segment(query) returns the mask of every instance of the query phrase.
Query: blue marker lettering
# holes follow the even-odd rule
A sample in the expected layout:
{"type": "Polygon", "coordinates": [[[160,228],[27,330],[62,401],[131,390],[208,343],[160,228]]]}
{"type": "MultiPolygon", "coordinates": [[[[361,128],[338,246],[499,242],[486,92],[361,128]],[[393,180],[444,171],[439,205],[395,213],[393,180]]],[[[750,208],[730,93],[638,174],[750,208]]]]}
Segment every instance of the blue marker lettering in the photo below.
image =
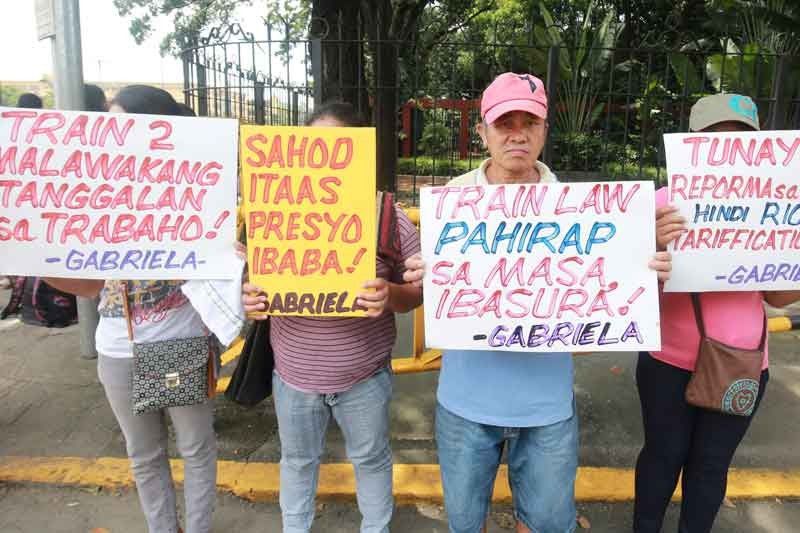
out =
{"type": "Polygon", "coordinates": [[[506,222],[503,221],[499,224],[494,236],[491,249],[491,254],[496,254],[499,244],[504,240],[508,240],[507,253],[512,253],[514,241],[522,226],[522,222],[517,222],[514,226],[513,230],[509,233],[503,233],[503,231],[506,227],[506,222]]]}
{"type": "Polygon", "coordinates": [[[558,252],[563,254],[568,246],[574,246],[576,254],[580,255],[584,254],[580,242],[580,223],[575,223],[570,228],[565,235],[559,248],[558,252]]]}
{"type": "Polygon", "coordinates": [[[470,246],[476,245],[480,245],[485,253],[489,254],[489,248],[486,241],[486,222],[480,222],[474,229],[461,249],[461,253],[464,254],[470,246]]]}
{"type": "Polygon", "coordinates": [[[608,222],[595,222],[592,227],[589,234],[586,245],[585,253],[590,255],[593,244],[601,244],[609,241],[615,235],[616,231],[615,224],[608,222]],[[604,235],[598,235],[602,229],[608,230],[608,233],[604,235]]]}
{"type": "Polygon", "coordinates": [[[558,223],[552,222],[538,222],[534,228],[526,249],[529,254],[537,243],[543,243],[553,254],[557,251],[550,241],[560,234],[560,227],[558,223]],[[539,235],[542,230],[549,229],[554,230],[551,234],[543,236],[539,235]]]}
{"type": "Polygon", "coordinates": [[[447,222],[443,228],[437,243],[434,254],[439,255],[444,245],[463,239],[468,234],[468,225],[464,222],[447,222]],[[455,230],[459,231],[458,235],[451,236],[450,233],[455,230]]]}

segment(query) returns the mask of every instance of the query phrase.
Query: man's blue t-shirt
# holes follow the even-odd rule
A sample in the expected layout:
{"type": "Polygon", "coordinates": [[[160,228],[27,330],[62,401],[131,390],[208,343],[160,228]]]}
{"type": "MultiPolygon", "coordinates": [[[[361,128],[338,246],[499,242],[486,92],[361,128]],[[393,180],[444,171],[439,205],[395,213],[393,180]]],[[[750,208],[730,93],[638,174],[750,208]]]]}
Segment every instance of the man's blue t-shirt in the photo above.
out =
{"type": "Polygon", "coordinates": [[[573,415],[573,362],[571,353],[547,353],[450,350],[444,352],[438,387],[437,399],[444,408],[465,419],[482,424],[504,427],[533,427],[549,425],[568,419],[573,415]]]}
{"type": "MultiPolygon", "coordinates": [[[[461,417],[477,423],[505,427],[533,427],[549,425],[568,419],[573,415],[573,366],[572,355],[568,353],[548,353],[451,350],[444,352],[437,397],[440,404],[448,410],[461,417]]],[[[447,185],[487,185],[486,169],[490,161],[486,159],[478,168],[451,180],[447,185]]],[[[537,161],[536,166],[542,183],[557,183],[556,177],[545,164],[537,161]]]]}

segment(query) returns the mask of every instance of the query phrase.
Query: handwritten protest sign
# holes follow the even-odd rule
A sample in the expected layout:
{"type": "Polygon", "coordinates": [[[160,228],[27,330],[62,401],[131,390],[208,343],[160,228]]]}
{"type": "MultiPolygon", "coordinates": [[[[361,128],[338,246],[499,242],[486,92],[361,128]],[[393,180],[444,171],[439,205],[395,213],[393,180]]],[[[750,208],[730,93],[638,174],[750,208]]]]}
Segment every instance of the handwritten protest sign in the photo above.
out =
{"type": "Polygon", "coordinates": [[[162,116],[0,108],[0,274],[30,275],[98,279],[212,279],[229,277],[236,223],[236,122],[231,120],[162,116]]]}
{"type": "Polygon", "coordinates": [[[670,177],[668,201],[678,207],[688,223],[688,229],[668,247],[673,253],[673,276],[664,290],[688,292],[800,289],[800,135],[800,131],[762,131],[750,132],[672,134],[664,135],[667,160],[667,170],[670,177]]]}
{"type": "Polygon", "coordinates": [[[424,281],[426,337],[429,345],[436,348],[526,351],[613,351],[660,349],[657,277],[647,266],[655,250],[653,186],[651,182],[626,182],[443,187],[422,189],[421,204],[422,251],[428,270],[424,281]]]}
{"type": "Polygon", "coordinates": [[[331,128],[243,126],[241,130],[242,185],[247,232],[250,279],[267,293],[267,313],[277,315],[364,316],[364,311],[354,304],[364,282],[376,278],[376,190],[374,130],[369,128],[331,128]]]}

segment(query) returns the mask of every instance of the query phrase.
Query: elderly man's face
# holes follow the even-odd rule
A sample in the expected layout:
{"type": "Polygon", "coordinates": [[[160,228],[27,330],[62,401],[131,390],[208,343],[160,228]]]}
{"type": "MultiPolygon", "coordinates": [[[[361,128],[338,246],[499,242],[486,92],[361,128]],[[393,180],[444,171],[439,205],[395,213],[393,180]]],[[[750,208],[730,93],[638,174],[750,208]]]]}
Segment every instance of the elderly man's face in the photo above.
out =
{"type": "Polygon", "coordinates": [[[513,111],[502,115],[491,124],[482,123],[478,125],[477,130],[488,150],[493,163],[514,174],[527,172],[534,168],[535,163],[541,153],[545,142],[547,131],[547,125],[546,120],[523,111],[513,111]]]}

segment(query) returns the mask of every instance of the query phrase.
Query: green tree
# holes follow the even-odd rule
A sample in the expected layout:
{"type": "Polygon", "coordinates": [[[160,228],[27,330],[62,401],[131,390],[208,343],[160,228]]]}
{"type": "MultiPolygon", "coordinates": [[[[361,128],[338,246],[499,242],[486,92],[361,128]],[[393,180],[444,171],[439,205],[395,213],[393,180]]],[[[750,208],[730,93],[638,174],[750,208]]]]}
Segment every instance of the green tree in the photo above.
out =
{"type": "MultiPolygon", "coordinates": [[[[372,117],[377,129],[379,186],[386,187],[392,184],[396,164],[395,149],[397,138],[395,127],[398,103],[399,69],[413,54],[398,43],[415,41],[420,34],[422,17],[427,13],[427,21],[432,22],[430,35],[443,37],[479,12],[489,10],[494,4],[494,0],[479,0],[476,8],[469,0],[297,0],[293,1],[265,0],[265,21],[282,20],[294,38],[307,32],[322,36],[322,58],[313,58],[322,62],[325,84],[322,89],[324,96],[340,96],[352,101],[367,100],[357,92],[357,87],[371,87],[372,117]],[[321,24],[325,29],[315,28],[314,24],[321,24]],[[363,35],[366,48],[359,39],[363,35]]],[[[120,14],[131,19],[130,31],[139,43],[152,34],[153,22],[158,16],[172,16],[175,29],[161,41],[162,52],[175,54],[196,42],[203,31],[213,25],[229,23],[235,20],[235,9],[241,2],[233,0],[113,0],[120,14]]]]}
{"type": "MultiPolygon", "coordinates": [[[[15,87],[0,84],[0,105],[5,106],[15,106],[20,95],[26,92],[15,87]]],[[[52,84],[50,80],[46,78],[40,80],[45,83],[46,87],[43,91],[38,91],[38,96],[42,99],[43,107],[46,109],[50,109],[54,108],[54,97],[52,84]]]]}
{"type": "Polygon", "coordinates": [[[721,29],[715,22],[719,19],[712,18],[709,0],[614,0],[609,3],[619,14],[624,26],[618,45],[624,48],[657,47],[678,48],[686,43],[706,38],[714,38],[720,34],[721,29]]]}
{"type": "MultiPolygon", "coordinates": [[[[598,22],[595,16],[595,2],[591,0],[581,17],[582,22],[571,28],[560,28],[543,2],[539,5],[545,26],[537,25],[534,30],[537,41],[559,48],[559,96],[562,106],[557,109],[556,120],[559,133],[569,136],[582,133],[587,133],[602,110],[602,105],[597,102],[599,90],[598,79],[604,81],[612,54],[622,27],[613,8],[607,9],[598,22]]],[[[547,56],[540,50],[534,50],[532,60],[542,69],[546,69],[547,56]]]]}
{"type": "Polygon", "coordinates": [[[14,87],[10,87],[5,85],[0,85],[0,105],[5,106],[15,106],[19,96],[24,92],[14,87]]]}
{"type": "Polygon", "coordinates": [[[719,23],[727,28],[726,35],[739,46],[754,45],[762,50],[770,53],[795,55],[800,53],[800,4],[795,0],[711,0],[710,4],[719,23]]]}
{"type": "Polygon", "coordinates": [[[163,54],[169,53],[177,56],[181,50],[194,44],[203,31],[212,26],[232,22],[237,6],[253,4],[251,0],[114,0],[114,5],[121,16],[130,18],[129,31],[139,45],[152,35],[154,22],[158,17],[171,16],[174,29],[163,38],[160,45],[163,54]]]}

